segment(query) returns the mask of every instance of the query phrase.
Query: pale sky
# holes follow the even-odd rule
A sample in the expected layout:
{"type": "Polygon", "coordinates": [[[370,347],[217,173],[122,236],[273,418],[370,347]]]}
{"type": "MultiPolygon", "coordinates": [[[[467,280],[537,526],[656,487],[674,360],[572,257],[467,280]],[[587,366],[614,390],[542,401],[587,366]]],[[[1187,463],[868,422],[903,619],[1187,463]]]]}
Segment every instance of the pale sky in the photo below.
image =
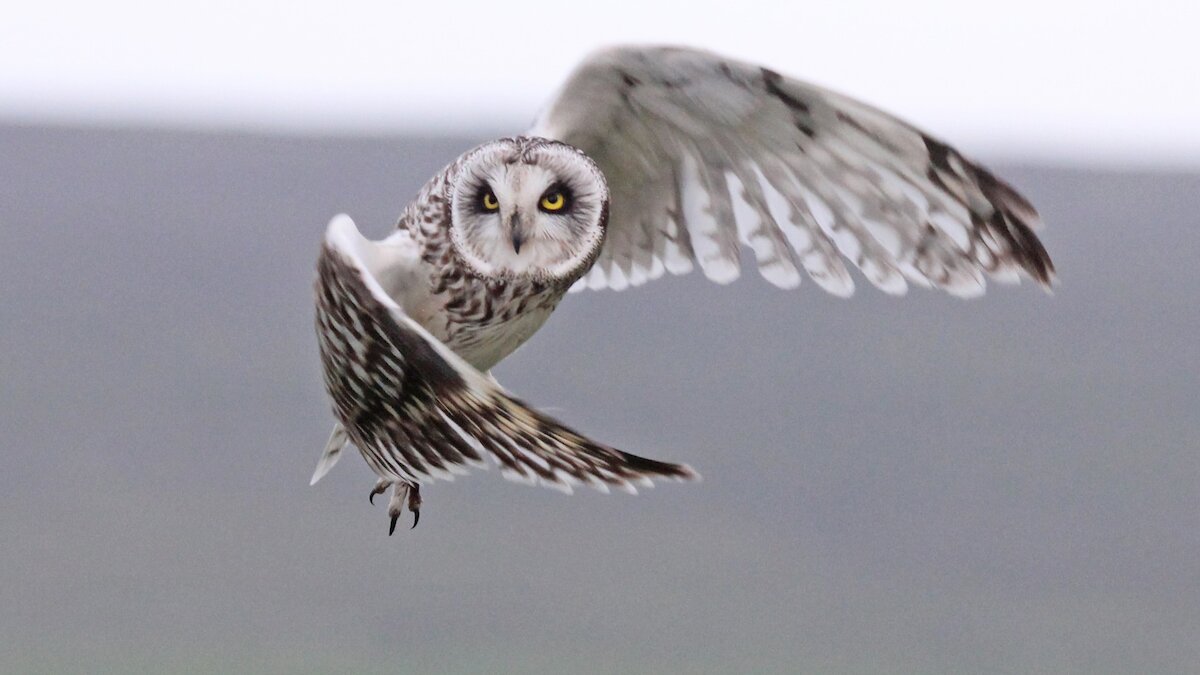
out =
{"type": "Polygon", "coordinates": [[[978,153],[1146,164],[1200,165],[1200,3],[1187,0],[1132,2],[1017,0],[977,3],[960,0],[773,2],[769,0],[657,3],[623,0],[577,3],[525,0],[518,2],[285,2],[278,0],[228,0],[175,2],[44,0],[5,7],[0,25],[0,120],[134,124],[312,133],[392,133],[423,130],[520,132],[583,54],[613,42],[677,43],[706,47],[837,89],[883,107],[978,153]]]}

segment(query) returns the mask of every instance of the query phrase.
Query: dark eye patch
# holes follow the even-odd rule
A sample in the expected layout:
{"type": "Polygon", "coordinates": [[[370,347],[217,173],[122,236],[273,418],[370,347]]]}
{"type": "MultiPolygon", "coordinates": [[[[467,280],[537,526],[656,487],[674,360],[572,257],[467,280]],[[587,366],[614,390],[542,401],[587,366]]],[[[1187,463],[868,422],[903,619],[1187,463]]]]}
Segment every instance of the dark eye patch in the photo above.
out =
{"type": "Polygon", "coordinates": [[[473,210],[477,213],[484,214],[493,213],[497,211],[499,207],[498,199],[490,186],[486,182],[478,188],[472,201],[473,210]]]}
{"type": "Polygon", "coordinates": [[[571,209],[574,202],[574,196],[570,188],[563,183],[559,182],[552,185],[545,191],[539,200],[539,209],[545,212],[559,214],[568,213],[571,209]]]}

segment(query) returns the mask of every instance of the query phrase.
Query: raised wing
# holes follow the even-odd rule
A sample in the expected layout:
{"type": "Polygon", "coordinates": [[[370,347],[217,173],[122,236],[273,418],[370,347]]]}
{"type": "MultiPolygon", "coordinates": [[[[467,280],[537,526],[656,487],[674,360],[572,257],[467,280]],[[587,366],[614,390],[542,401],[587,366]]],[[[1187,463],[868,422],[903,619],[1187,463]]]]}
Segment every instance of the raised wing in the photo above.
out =
{"type": "MultiPolygon", "coordinates": [[[[335,414],[348,437],[378,473],[423,483],[433,478],[450,479],[469,465],[484,465],[486,455],[495,460],[506,477],[570,491],[573,484],[586,483],[605,491],[609,485],[636,492],[634,485],[649,485],[651,478],[693,479],[699,477],[689,467],[646,459],[596,443],[518,401],[456,355],[405,314],[380,285],[375,267],[387,262],[381,246],[362,237],[349,217],[340,215],[330,223],[318,263],[317,298],[317,329],[327,389],[334,403],[335,414]]],[[[330,467],[337,457],[322,460],[318,475],[330,467]]],[[[329,446],[342,447],[336,428],[329,446]]]]}
{"type": "Polygon", "coordinates": [[[619,289],[659,277],[666,271],[683,275],[697,263],[708,278],[724,284],[739,277],[741,245],[753,251],[763,277],[780,288],[799,285],[802,270],[829,292],[849,296],[855,287],[841,257],[852,261],[872,284],[891,294],[904,293],[909,281],[966,296],[983,293],[986,273],[999,280],[1015,281],[1021,271],[1047,287],[1054,279],[1053,263],[1032,230],[1039,224],[1035,208],[1012,188],[941,141],[880,110],[825,89],[755,66],[687,48],[614,48],[593,55],[579,66],[530,133],[578,146],[596,161],[610,182],[611,208],[605,248],[592,270],[576,287],[619,289]]]}

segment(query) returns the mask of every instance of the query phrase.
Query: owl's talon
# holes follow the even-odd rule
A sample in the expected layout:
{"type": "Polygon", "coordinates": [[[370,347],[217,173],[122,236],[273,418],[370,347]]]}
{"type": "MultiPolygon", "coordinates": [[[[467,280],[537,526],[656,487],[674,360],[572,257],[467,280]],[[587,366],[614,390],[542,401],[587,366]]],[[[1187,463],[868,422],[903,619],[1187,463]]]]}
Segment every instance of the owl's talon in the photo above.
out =
{"type": "MultiPolygon", "coordinates": [[[[415,488],[411,485],[403,482],[397,481],[392,483],[393,489],[389,504],[388,512],[391,519],[389,530],[389,537],[393,534],[398,520],[404,509],[406,500],[411,507],[413,500],[412,492],[415,488]]],[[[419,496],[416,501],[419,505],[419,496]]]]}
{"type": "Polygon", "coordinates": [[[392,483],[385,479],[380,479],[375,485],[369,495],[369,501],[373,506],[373,500],[376,495],[384,493],[386,490],[392,483]]]}
{"type": "Polygon", "coordinates": [[[408,509],[414,514],[414,520],[410,529],[415,528],[419,520],[420,506],[422,502],[419,490],[419,485],[415,483],[409,486],[407,504],[408,509]]]}

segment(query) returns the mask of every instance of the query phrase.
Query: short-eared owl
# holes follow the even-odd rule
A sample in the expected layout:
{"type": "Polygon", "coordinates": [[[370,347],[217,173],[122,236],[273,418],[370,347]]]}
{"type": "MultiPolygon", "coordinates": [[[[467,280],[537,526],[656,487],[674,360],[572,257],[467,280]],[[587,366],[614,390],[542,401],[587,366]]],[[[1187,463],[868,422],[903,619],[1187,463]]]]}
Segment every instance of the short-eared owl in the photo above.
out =
{"type": "Polygon", "coordinates": [[[617,48],[599,52],[581,64],[526,136],[496,140],[466,152],[428,182],[400,217],[395,232],[379,242],[365,239],[345,214],[329,223],[318,264],[316,311],[321,357],[337,423],[312,480],[315,484],[333,465],[346,445],[353,444],[380,478],[370,497],[391,489],[391,530],[405,506],[419,516],[419,484],[493,460],[507,477],[569,491],[576,483],[633,490],[655,478],[696,479],[689,466],[646,459],[591,441],[508,394],[487,372],[539,329],[568,290],[636,287],[665,273],[685,274],[697,265],[709,279],[724,284],[738,277],[741,248],[750,249],[765,280],[784,289],[798,286],[805,274],[830,293],[850,295],[854,284],[846,259],[872,284],[890,294],[903,294],[910,283],[969,297],[984,292],[985,277],[1014,282],[1022,272],[1045,286],[1053,282],[1053,264],[1033,231],[1039,218],[1033,207],[1011,187],[946,144],[876,108],[774,71],[701,51],[677,48],[617,48]]]}

